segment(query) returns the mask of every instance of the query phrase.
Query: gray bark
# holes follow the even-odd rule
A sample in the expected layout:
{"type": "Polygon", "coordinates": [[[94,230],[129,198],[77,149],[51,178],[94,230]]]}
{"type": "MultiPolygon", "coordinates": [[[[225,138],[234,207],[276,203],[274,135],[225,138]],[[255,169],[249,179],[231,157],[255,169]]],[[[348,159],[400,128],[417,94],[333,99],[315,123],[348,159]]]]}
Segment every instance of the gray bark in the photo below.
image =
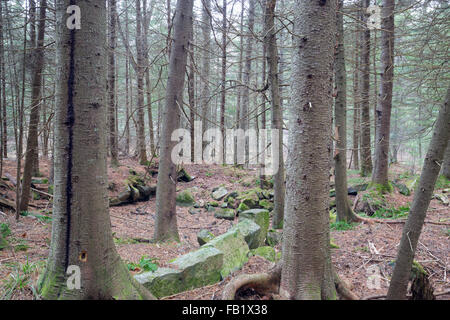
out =
{"type": "Polygon", "coordinates": [[[383,0],[382,11],[381,9],[382,21],[381,27],[382,31],[381,74],[381,82],[376,113],[376,121],[377,125],[374,164],[372,179],[373,184],[382,186],[385,191],[390,191],[390,187],[388,179],[389,150],[390,136],[390,127],[392,103],[393,80],[394,72],[394,14],[395,4],[394,0],[383,0]]]}
{"type": "Polygon", "coordinates": [[[331,107],[332,103],[334,48],[336,36],[335,1],[320,1],[308,2],[297,0],[294,21],[294,47],[292,69],[289,151],[287,167],[286,200],[285,220],[283,237],[282,260],[283,266],[279,293],[291,299],[336,299],[336,294],[334,285],[329,246],[329,176],[331,153],[331,107]]]}
{"type": "Polygon", "coordinates": [[[155,224],[154,239],[158,241],[162,241],[170,239],[179,240],[177,225],[176,205],[175,201],[176,193],[176,182],[177,178],[176,165],[171,159],[172,149],[177,143],[171,140],[171,135],[174,130],[178,128],[180,111],[179,109],[182,105],[182,97],[185,78],[187,59],[187,53],[192,25],[193,4],[193,0],[178,0],[174,22],[174,28],[173,41],[171,47],[169,70],[169,75],[166,92],[166,104],[163,114],[161,134],[160,153],[156,201],[157,214],[155,224]]]}
{"type": "Polygon", "coordinates": [[[38,286],[43,299],[133,299],[152,298],[151,294],[133,279],[115,249],[108,210],[107,182],[107,116],[108,108],[106,99],[107,87],[107,39],[106,32],[107,20],[106,1],[76,1],[82,12],[82,29],[72,30],[66,27],[67,15],[66,10],[72,1],[68,0],[56,0],[57,55],[60,65],[57,75],[57,105],[55,117],[55,182],[52,233],[50,252],[46,269],[38,286]],[[71,265],[80,267],[81,277],[81,288],[70,290],[67,285],[68,276],[66,272],[71,265]]]}
{"type": "Polygon", "coordinates": [[[435,126],[432,138],[424,163],[418,187],[415,193],[408,219],[404,227],[395,265],[388,292],[387,299],[392,300],[399,300],[406,299],[407,287],[413,261],[415,253],[428,208],[440,170],[440,165],[443,160],[450,136],[450,86],[447,90],[445,102],[442,106],[435,126]]]}

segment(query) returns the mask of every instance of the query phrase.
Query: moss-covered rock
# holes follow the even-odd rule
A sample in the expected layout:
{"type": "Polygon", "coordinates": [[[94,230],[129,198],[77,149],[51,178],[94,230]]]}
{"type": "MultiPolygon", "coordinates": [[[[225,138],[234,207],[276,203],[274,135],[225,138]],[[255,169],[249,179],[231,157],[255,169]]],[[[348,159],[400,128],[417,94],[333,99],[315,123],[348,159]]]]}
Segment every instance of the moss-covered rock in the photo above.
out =
{"type": "Polygon", "coordinates": [[[238,207],[237,210],[238,213],[240,213],[244,211],[246,211],[250,209],[245,203],[241,202],[238,207]]]}
{"type": "Polygon", "coordinates": [[[211,197],[215,200],[219,201],[223,199],[228,193],[228,190],[226,188],[222,187],[220,187],[213,189],[213,192],[211,193],[211,197]]]}
{"type": "Polygon", "coordinates": [[[260,238],[258,240],[259,246],[263,245],[266,237],[269,225],[269,211],[265,209],[251,209],[240,213],[239,217],[240,221],[242,219],[247,219],[245,218],[252,220],[257,224],[260,226],[261,230],[260,238]]]}
{"type": "Polygon", "coordinates": [[[282,232],[280,232],[273,230],[269,230],[266,237],[266,244],[273,247],[280,243],[282,239],[282,232]]]}
{"type": "Polygon", "coordinates": [[[238,223],[231,228],[230,230],[236,230],[242,234],[247,244],[250,249],[254,249],[260,246],[261,245],[260,241],[262,232],[263,232],[260,226],[253,221],[249,219],[240,219],[238,223]]]}
{"type": "Polygon", "coordinates": [[[189,190],[184,190],[177,194],[176,199],[176,204],[179,206],[187,207],[192,206],[195,204],[195,200],[193,195],[192,194],[189,190]]]}
{"type": "Polygon", "coordinates": [[[140,274],[134,276],[135,279],[145,287],[157,298],[171,295],[176,293],[185,291],[185,286],[183,282],[182,270],[178,270],[169,268],[159,268],[153,272],[147,272],[140,274]]]}
{"type": "Polygon", "coordinates": [[[223,279],[230,274],[230,273],[240,269],[248,260],[249,248],[243,236],[239,231],[234,229],[230,229],[229,231],[215,238],[207,243],[202,247],[212,247],[222,252],[223,254],[223,264],[220,273],[223,279]]]}
{"type": "Polygon", "coordinates": [[[221,209],[215,212],[214,214],[215,218],[222,219],[230,220],[234,220],[235,218],[235,211],[232,209],[225,208],[221,208],[221,209]]]}
{"type": "Polygon", "coordinates": [[[201,246],[205,244],[215,238],[214,234],[213,234],[209,231],[205,229],[203,229],[197,233],[197,238],[198,242],[200,245],[201,246]]]}
{"type": "Polygon", "coordinates": [[[198,250],[181,256],[171,263],[169,265],[174,267],[175,269],[182,270],[182,277],[185,290],[189,290],[218,282],[221,278],[221,271],[223,267],[224,256],[225,256],[223,252],[212,246],[203,246],[198,250]]]}
{"type": "Polygon", "coordinates": [[[255,249],[251,250],[251,252],[253,255],[262,257],[269,261],[274,262],[276,261],[276,252],[273,247],[269,246],[262,246],[264,247],[259,247],[255,249]]]}
{"type": "Polygon", "coordinates": [[[268,211],[272,211],[274,209],[274,205],[273,202],[270,201],[266,199],[264,199],[259,201],[259,207],[264,208],[262,209],[267,209],[268,211]]]}

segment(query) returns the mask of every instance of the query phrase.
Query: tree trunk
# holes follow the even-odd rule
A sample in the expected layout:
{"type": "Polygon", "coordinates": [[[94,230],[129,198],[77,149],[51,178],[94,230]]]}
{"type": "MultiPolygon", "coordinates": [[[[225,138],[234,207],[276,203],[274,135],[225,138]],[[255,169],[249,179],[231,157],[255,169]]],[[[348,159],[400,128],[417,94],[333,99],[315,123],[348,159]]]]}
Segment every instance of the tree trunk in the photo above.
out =
{"type": "Polygon", "coordinates": [[[107,69],[106,35],[107,15],[105,1],[76,1],[83,14],[83,26],[80,30],[66,28],[67,15],[66,10],[72,1],[60,0],[56,2],[57,22],[57,52],[61,67],[58,71],[57,105],[55,123],[55,135],[57,139],[55,145],[55,184],[51,249],[46,270],[39,284],[40,293],[44,299],[133,299],[152,298],[151,294],[133,279],[116,251],[112,236],[111,224],[108,212],[107,180],[107,116],[108,108],[106,99],[107,69]],[[66,282],[70,281],[66,273],[69,266],[77,266],[80,270],[81,288],[70,290],[66,282]]]}
{"type": "Polygon", "coordinates": [[[109,122],[109,145],[111,156],[111,164],[114,166],[118,165],[118,147],[116,143],[116,134],[117,136],[116,127],[116,96],[115,98],[116,90],[116,64],[115,60],[116,38],[116,17],[117,15],[116,0],[108,0],[109,18],[109,36],[108,67],[108,90],[109,122]]]}
{"type": "Polygon", "coordinates": [[[148,50],[149,52],[148,43],[148,32],[150,21],[152,16],[154,1],[152,1],[151,6],[150,12],[148,12],[147,7],[147,1],[143,0],[143,11],[144,9],[143,18],[143,25],[144,35],[143,39],[144,57],[146,69],[145,70],[146,92],[147,102],[147,106],[148,120],[150,140],[150,151],[153,157],[156,154],[154,138],[153,118],[151,98],[151,91],[150,70],[149,57],[148,50]]]}
{"type": "MultiPolygon", "coordinates": [[[[240,119],[239,128],[245,131],[249,130],[249,106],[250,102],[249,97],[249,86],[251,79],[252,60],[253,48],[253,37],[255,14],[255,0],[249,0],[248,23],[248,30],[246,47],[244,68],[242,81],[244,86],[242,90],[242,101],[240,113],[240,119]]],[[[247,167],[249,160],[249,140],[247,135],[245,138],[245,143],[244,152],[245,156],[244,160],[247,167]]]]}
{"type": "MultiPolygon", "coordinates": [[[[202,51],[201,84],[202,85],[201,92],[201,101],[202,123],[202,134],[204,135],[207,129],[211,127],[210,123],[211,117],[210,94],[210,87],[209,83],[210,79],[210,71],[211,49],[211,0],[203,0],[202,3],[203,4],[202,11],[202,23],[201,29],[203,38],[202,51]]],[[[206,145],[206,141],[203,145],[203,149],[206,145]]],[[[202,136],[205,138],[210,138],[208,137],[202,136]]]]}
{"type": "Polygon", "coordinates": [[[353,165],[353,169],[360,170],[360,165],[359,157],[360,151],[359,147],[360,139],[360,81],[359,77],[360,71],[360,36],[359,25],[356,26],[354,40],[355,38],[354,57],[354,62],[353,85],[353,148],[352,153],[353,165]]]}
{"type": "Polygon", "coordinates": [[[0,142],[2,145],[2,154],[4,158],[8,158],[7,137],[8,137],[7,130],[7,124],[6,101],[6,77],[5,60],[3,38],[4,40],[3,29],[3,10],[2,1],[0,1],[0,65],[1,97],[0,95],[1,102],[1,106],[0,111],[2,115],[2,139],[0,142]]]}
{"type": "Polygon", "coordinates": [[[432,138],[424,163],[417,191],[414,195],[414,199],[411,208],[407,221],[404,227],[395,265],[388,292],[387,298],[390,300],[397,300],[406,299],[407,287],[413,261],[417,245],[426,215],[428,207],[432,197],[436,181],[440,172],[440,168],[450,136],[450,86],[447,90],[445,102],[441,108],[434,130],[432,138]]]}
{"type": "Polygon", "coordinates": [[[177,143],[171,140],[172,132],[178,128],[179,122],[180,106],[182,106],[182,98],[186,69],[188,44],[192,26],[193,0],[177,0],[176,14],[174,22],[174,34],[170,57],[168,82],[166,92],[166,105],[164,110],[160,149],[160,157],[156,199],[157,215],[155,225],[154,240],[161,241],[172,239],[179,241],[177,226],[176,205],[175,201],[176,193],[176,184],[177,176],[175,163],[172,160],[172,149],[177,143]]]}
{"type": "Polygon", "coordinates": [[[362,0],[363,20],[363,25],[364,31],[362,32],[361,51],[361,64],[362,76],[361,99],[361,175],[366,176],[370,175],[372,171],[371,146],[371,136],[370,129],[371,125],[370,118],[370,102],[369,98],[370,86],[370,30],[367,26],[368,16],[367,9],[370,4],[370,0],[362,0]]]}
{"type": "Polygon", "coordinates": [[[347,188],[347,93],[347,82],[345,60],[344,40],[343,9],[343,0],[339,0],[336,13],[337,17],[337,45],[335,65],[335,82],[336,88],[335,111],[335,121],[336,145],[334,154],[335,170],[336,209],[338,221],[346,221],[348,222],[357,220],[355,215],[350,205],[347,188]]]}
{"type": "Polygon", "coordinates": [[[280,288],[282,295],[292,299],[336,299],[336,293],[334,285],[329,244],[329,176],[331,153],[331,108],[332,104],[334,47],[336,38],[335,1],[326,1],[308,2],[297,0],[295,4],[294,30],[293,35],[295,48],[292,66],[291,109],[289,144],[289,154],[287,167],[286,202],[286,212],[283,239],[282,257],[283,265],[280,288]]]}
{"type": "Polygon", "coordinates": [[[444,176],[448,179],[450,179],[450,142],[449,145],[447,147],[444,159],[443,167],[443,171],[442,172],[444,176]]]}
{"type": "Polygon", "coordinates": [[[38,152],[38,135],[39,113],[41,98],[41,94],[42,74],[44,66],[44,40],[47,4],[46,0],[40,0],[40,12],[37,48],[36,46],[34,56],[35,57],[32,83],[32,91],[31,106],[27,144],[27,150],[25,160],[20,203],[19,210],[22,211],[27,211],[29,202],[31,187],[31,181],[33,174],[35,163],[35,157],[38,152]]]}
{"type": "Polygon", "coordinates": [[[225,120],[226,98],[226,78],[227,56],[227,0],[223,0],[222,11],[222,68],[221,73],[222,71],[221,77],[222,75],[221,84],[221,96],[220,119],[220,124],[222,136],[222,162],[226,164],[226,152],[225,143],[226,139],[225,130],[225,120]]]}
{"type": "Polygon", "coordinates": [[[283,143],[283,123],[280,92],[278,60],[279,60],[275,26],[274,20],[275,14],[276,0],[267,0],[265,11],[265,42],[268,66],[269,66],[269,80],[271,93],[272,111],[272,130],[278,130],[278,141],[272,141],[278,148],[272,155],[273,159],[278,158],[272,162],[278,165],[278,169],[274,167],[275,173],[273,176],[274,186],[274,205],[272,227],[279,229],[283,228],[284,208],[285,187],[284,174],[283,143]]]}
{"type": "Polygon", "coordinates": [[[144,105],[144,77],[145,71],[144,60],[142,28],[142,23],[141,0],[136,0],[136,39],[137,61],[137,100],[138,98],[137,105],[138,109],[137,113],[138,117],[137,140],[137,147],[139,158],[140,164],[145,164],[147,161],[145,135],[144,105]]]}
{"type": "Polygon", "coordinates": [[[383,0],[381,15],[382,15],[382,22],[381,26],[382,30],[382,49],[381,56],[382,66],[380,91],[378,97],[378,103],[376,112],[377,118],[376,142],[374,167],[372,179],[372,184],[385,191],[392,191],[392,187],[388,180],[389,151],[390,133],[390,126],[392,103],[392,99],[394,67],[394,10],[395,5],[394,0],[383,0]]]}

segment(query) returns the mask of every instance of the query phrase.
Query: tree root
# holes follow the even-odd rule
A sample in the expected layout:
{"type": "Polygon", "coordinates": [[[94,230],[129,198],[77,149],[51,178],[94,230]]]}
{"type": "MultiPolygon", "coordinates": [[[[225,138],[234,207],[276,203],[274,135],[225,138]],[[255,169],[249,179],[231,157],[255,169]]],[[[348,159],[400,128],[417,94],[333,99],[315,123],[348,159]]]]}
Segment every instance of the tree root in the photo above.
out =
{"type": "MultiPolygon", "coordinates": [[[[280,293],[281,272],[282,268],[281,264],[277,264],[273,269],[266,273],[248,275],[250,274],[241,275],[231,281],[225,288],[222,295],[222,300],[236,300],[238,297],[240,292],[249,288],[254,289],[258,294],[267,296],[270,295],[275,296],[279,299],[286,300],[289,298],[280,293]]],[[[352,292],[348,285],[342,280],[336,272],[334,272],[334,282],[336,289],[336,291],[342,300],[359,300],[358,296],[352,292]]]]}

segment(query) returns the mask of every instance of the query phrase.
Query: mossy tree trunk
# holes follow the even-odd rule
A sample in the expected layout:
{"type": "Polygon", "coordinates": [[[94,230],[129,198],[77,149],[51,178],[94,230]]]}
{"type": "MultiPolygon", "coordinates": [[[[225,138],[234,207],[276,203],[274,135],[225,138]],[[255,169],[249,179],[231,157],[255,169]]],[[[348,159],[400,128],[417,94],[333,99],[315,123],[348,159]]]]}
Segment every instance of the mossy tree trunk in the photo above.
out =
{"type": "Polygon", "coordinates": [[[440,168],[449,139],[450,135],[450,86],[447,90],[445,102],[441,108],[435,127],[432,138],[424,163],[418,187],[415,193],[408,219],[404,227],[395,265],[388,293],[387,298],[391,300],[397,300],[406,299],[407,287],[411,269],[417,245],[426,216],[427,210],[432,197],[436,181],[440,172],[440,168]]]}
{"type": "Polygon", "coordinates": [[[280,291],[282,295],[291,299],[336,299],[336,293],[330,255],[329,214],[329,172],[331,165],[331,108],[332,104],[334,47],[336,38],[336,6],[334,1],[319,1],[309,2],[299,0],[295,2],[294,33],[294,49],[292,76],[290,121],[289,152],[287,168],[286,201],[285,221],[283,237],[282,260],[283,265],[281,278],[280,291]]]}
{"type": "Polygon", "coordinates": [[[450,179],[450,142],[449,142],[447,147],[444,159],[443,167],[443,171],[442,172],[444,176],[448,179],[450,179]]]}
{"type": "Polygon", "coordinates": [[[57,76],[57,105],[55,116],[55,183],[51,247],[46,269],[40,280],[39,287],[43,299],[141,299],[152,298],[151,294],[133,279],[117,252],[112,237],[111,224],[108,211],[107,182],[107,116],[108,108],[106,99],[107,89],[107,41],[106,34],[107,18],[105,1],[96,1],[80,0],[76,2],[82,13],[82,29],[69,29],[66,25],[66,21],[71,14],[66,13],[67,8],[75,2],[71,0],[57,0],[56,4],[57,54],[60,65],[57,76]],[[68,277],[66,273],[69,266],[79,266],[80,272],[81,288],[70,290],[67,285],[68,277]]]}
{"type": "Polygon", "coordinates": [[[162,241],[170,239],[179,240],[177,225],[176,206],[176,189],[177,173],[176,166],[172,159],[172,150],[176,143],[171,140],[172,132],[178,128],[180,111],[179,109],[182,104],[182,98],[186,69],[187,59],[187,55],[192,29],[193,0],[177,0],[176,14],[174,22],[174,35],[170,53],[169,74],[166,92],[166,105],[163,114],[163,120],[160,149],[160,159],[158,173],[158,179],[156,197],[156,202],[157,214],[154,235],[154,239],[158,241],[162,241]]]}

